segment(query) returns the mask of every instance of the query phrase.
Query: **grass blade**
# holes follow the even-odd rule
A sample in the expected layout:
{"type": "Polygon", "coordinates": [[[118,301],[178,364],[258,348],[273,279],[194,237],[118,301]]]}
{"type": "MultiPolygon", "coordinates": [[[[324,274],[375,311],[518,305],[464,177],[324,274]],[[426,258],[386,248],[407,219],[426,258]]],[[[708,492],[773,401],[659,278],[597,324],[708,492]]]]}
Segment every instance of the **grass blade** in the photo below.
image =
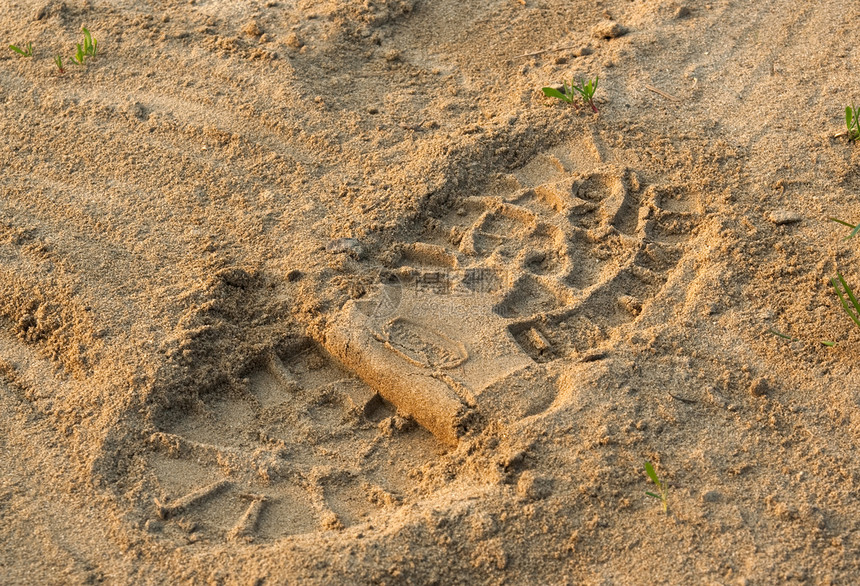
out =
{"type": "Polygon", "coordinates": [[[790,341],[795,341],[799,339],[791,336],[781,333],[773,329],[768,329],[767,332],[790,341]]]}
{"type": "Polygon", "coordinates": [[[26,52],[15,45],[9,45],[9,49],[10,49],[18,53],[23,56],[26,56],[26,52]]]}
{"type": "Polygon", "coordinates": [[[828,219],[835,222],[850,228],[852,229],[851,233],[844,240],[849,240],[860,232],[860,224],[854,225],[839,219],[830,217],[832,218],[828,218],[828,219]]]}
{"type": "Polygon", "coordinates": [[[654,483],[655,485],[660,486],[660,482],[653,466],[650,462],[646,461],[645,466],[646,472],[649,477],[654,483]]]}
{"type": "Polygon", "coordinates": [[[845,221],[835,218],[830,217],[829,220],[843,225],[848,227],[852,229],[856,229],[856,226],[845,221]]]}
{"type": "Polygon", "coordinates": [[[651,497],[655,498],[659,500],[663,500],[661,496],[651,492],[647,491],[646,492],[645,494],[651,497]]]}
{"type": "MultiPolygon", "coordinates": [[[[766,332],[793,342],[802,340],[800,338],[792,337],[788,335],[781,333],[773,329],[767,329],[766,332]]],[[[830,347],[836,346],[836,342],[833,342],[825,340],[818,340],[818,342],[825,346],[830,347]]]]}
{"type": "Polygon", "coordinates": [[[562,93],[558,90],[554,88],[549,87],[545,87],[541,89],[546,97],[551,97],[560,99],[564,101],[569,101],[569,97],[562,93]]]}
{"type": "Polygon", "coordinates": [[[850,287],[841,275],[842,274],[838,274],[841,283],[845,292],[850,300],[853,307],[859,316],[860,314],[860,304],[854,294],[850,287]]]}
{"type": "Polygon", "coordinates": [[[844,297],[842,292],[839,289],[835,279],[832,282],[844,310],[855,323],[860,327],[860,324],[851,312],[850,306],[848,302],[844,297]]]}
{"type": "Polygon", "coordinates": [[[842,304],[844,310],[859,328],[860,326],[860,305],[849,286],[841,274],[837,274],[837,277],[830,280],[842,304]],[[843,289],[840,291],[840,284],[843,289]]]}

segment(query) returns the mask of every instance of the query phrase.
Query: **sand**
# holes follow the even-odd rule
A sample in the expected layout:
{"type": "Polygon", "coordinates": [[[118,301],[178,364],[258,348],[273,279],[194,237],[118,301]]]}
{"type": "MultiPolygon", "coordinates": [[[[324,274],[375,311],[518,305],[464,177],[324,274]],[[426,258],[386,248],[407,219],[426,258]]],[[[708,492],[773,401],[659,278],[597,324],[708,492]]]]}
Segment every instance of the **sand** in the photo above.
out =
{"type": "Polygon", "coordinates": [[[830,216],[857,223],[860,149],[842,135],[844,110],[858,95],[860,18],[851,3],[770,1],[400,0],[16,0],[0,9],[0,583],[416,584],[851,584],[860,579],[860,416],[856,367],[860,332],[842,311],[828,280],[838,272],[860,285],[859,246],[830,216]],[[541,87],[597,75],[596,113],[544,97],[541,87]],[[85,25],[98,40],[98,54],[81,66],[70,60],[85,25]],[[652,497],[644,462],[653,462],[667,489],[668,512],[652,497]],[[24,58],[4,46],[29,42],[35,55],[24,58]],[[56,54],[66,56],[64,74],[52,62],[56,54]]]}

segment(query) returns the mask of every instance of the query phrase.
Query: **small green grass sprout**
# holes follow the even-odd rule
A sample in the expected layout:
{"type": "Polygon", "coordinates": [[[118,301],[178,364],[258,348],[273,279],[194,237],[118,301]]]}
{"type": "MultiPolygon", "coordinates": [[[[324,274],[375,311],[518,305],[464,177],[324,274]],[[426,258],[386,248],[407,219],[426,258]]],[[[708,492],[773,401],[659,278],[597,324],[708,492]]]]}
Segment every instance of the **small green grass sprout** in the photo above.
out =
{"type": "Polygon", "coordinates": [[[98,43],[96,39],[92,37],[91,33],[86,27],[82,27],[82,31],[84,35],[84,50],[87,56],[92,58],[96,57],[97,53],[98,43]]]}
{"type": "Polygon", "coordinates": [[[21,48],[13,44],[9,44],[9,49],[25,57],[33,57],[33,48],[32,43],[28,43],[24,49],[21,48]]]}
{"type": "Polygon", "coordinates": [[[86,27],[82,27],[82,31],[84,35],[84,44],[76,44],[76,52],[73,58],[78,64],[83,65],[88,58],[93,58],[97,55],[98,45],[98,41],[94,38],[86,27]]]}
{"type": "Polygon", "coordinates": [[[837,272],[837,276],[831,279],[831,283],[841,303],[844,310],[855,324],[860,328],[860,303],[852,290],[841,274],[837,272]]]}
{"type": "Polygon", "coordinates": [[[56,55],[54,59],[54,62],[60,74],[64,74],[65,70],[63,64],[62,58],[60,55],[56,55]]]}
{"type": "Polygon", "coordinates": [[[575,104],[575,96],[574,92],[576,92],[583,103],[591,108],[597,114],[598,110],[593,100],[594,95],[598,86],[599,76],[587,81],[582,80],[577,84],[573,79],[569,85],[565,80],[562,85],[562,91],[551,87],[544,87],[542,90],[545,96],[559,99],[569,104],[575,104]]]}
{"type": "Polygon", "coordinates": [[[558,89],[551,87],[543,87],[542,90],[545,96],[559,99],[569,104],[572,104],[574,99],[572,90],[566,81],[563,84],[563,88],[560,92],[558,89]]]}
{"type": "Polygon", "coordinates": [[[848,222],[835,218],[830,217],[829,220],[840,224],[848,227],[852,229],[851,233],[845,237],[845,241],[850,239],[860,232],[860,224],[853,225],[848,222]]]}
{"type": "Polygon", "coordinates": [[[846,106],[845,113],[845,117],[847,130],[847,134],[850,140],[855,141],[860,137],[860,107],[857,107],[853,106],[846,106]]]}
{"type": "MultiPolygon", "coordinates": [[[[848,283],[839,272],[830,281],[839,299],[844,310],[855,324],[860,328],[860,303],[848,283]]],[[[860,223],[854,225],[848,222],[832,217],[828,219],[852,229],[850,233],[844,240],[849,240],[860,232],[860,223]]],[[[857,125],[858,108],[852,113],[854,124],[857,125]]],[[[856,140],[858,135],[854,135],[851,140],[856,140]]],[[[846,118],[848,118],[848,111],[846,111],[846,118]]],[[[851,136],[850,129],[849,124],[849,136],[851,136]]]]}
{"type": "Polygon", "coordinates": [[[581,80],[579,85],[572,85],[573,89],[579,93],[584,103],[592,109],[594,113],[598,113],[598,109],[592,100],[598,86],[599,76],[596,76],[594,80],[583,81],[581,80]]]}
{"type": "Polygon", "coordinates": [[[648,476],[657,487],[660,492],[661,493],[657,494],[646,490],[646,495],[659,500],[662,502],[663,512],[668,515],[667,488],[665,482],[660,481],[653,466],[649,461],[644,461],[645,469],[648,476]]]}

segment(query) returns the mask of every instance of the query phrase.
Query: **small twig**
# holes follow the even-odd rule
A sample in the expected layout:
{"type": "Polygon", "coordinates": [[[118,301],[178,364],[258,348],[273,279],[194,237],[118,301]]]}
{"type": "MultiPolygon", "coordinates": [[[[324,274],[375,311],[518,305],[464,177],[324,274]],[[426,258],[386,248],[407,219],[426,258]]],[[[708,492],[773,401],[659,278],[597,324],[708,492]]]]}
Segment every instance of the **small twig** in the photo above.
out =
{"type": "Polygon", "coordinates": [[[796,338],[779,332],[773,329],[767,329],[766,332],[774,335],[781,338],[786,339],[793,342],[795,341],[799,341],[799,338],[796,338]]]}
{"type": "Polygon", "coordinates": [[[669,391],[669,396],[673,397],[672,398],[687,404],[693,404],[697,403],[697,401],[692,399],[688,399],[680,396],[678,396],[670,392],[669,391]]]}
{"type": "MultiPolygon", "coordinates": [[[[787,340],[791,342],[799,341],[803,341],[802,339],[790,336],[779,332],[773,329],[767,329],[766,332],[787,340]]],[[[819,343],[823,345],[828,347],[832,347],[836,345],[836,343],[825,340],[818,340],[819,343]]],[[[838,222],[840,220],[834,220],[838,222]]]]}
{"type": "Polygon", "coordinates": [[[647,84],[645,84],[644,87],[649,90],[660,95],[665,98],[676,102],[683,101],[678,97],[663,91],[657,88],[647,84]]]}
{"type": "Polygon", "coordinates": [[[524,58],[529,57],[535,56],[550,52],[572,49],[579,47],[579,45],[571,45],[562,47],[545,49],[540,51],[524,54],[514,57],[514,59],[524,58]]]}

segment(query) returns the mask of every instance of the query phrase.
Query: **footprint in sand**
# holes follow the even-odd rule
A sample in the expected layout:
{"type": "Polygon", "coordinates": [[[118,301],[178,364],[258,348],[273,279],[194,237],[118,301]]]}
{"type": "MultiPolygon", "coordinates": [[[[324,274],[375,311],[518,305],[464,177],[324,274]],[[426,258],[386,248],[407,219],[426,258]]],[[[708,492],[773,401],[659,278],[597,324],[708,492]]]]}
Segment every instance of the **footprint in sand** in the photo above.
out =
{"type": "Polygon", "coordinates": [[[411,476],[440,452],[441,446],[431,434],[398,415],[373,389],[333,364],[311,342],[287,352],[283,359],[272,353],[264,367],[249,373],[247,377],[202,398],[197,405],[161,422],[160,430],[150,436],[148,459],[152,491],[150,528],[156,527],[163,537],[179,542],[267,541],[289,536],[343,528],[366,521],[415,497],[417,486],[411,476]]]}
{"type": "Polygon", "coordinates": [[[379,271],[372,294],[347,303],[323,334],[320,347],[310,342],[264,360],[265,366],[201,398],[196,404],[163,420],[149,441],[152,526],[176,541],[266,540],[352,526],[421,496],[412,475],[477,423],[515,419],[542,411],[553,402],[555,385],[537,383],[548,363],[597,349],[620,328],[636,321],[663,286],[681,256],[698,220],[696,199],[682,189],[638,185],[630,171],[603,164],[583,174],[559,149],[497,179],[482,196],[463,198],[452,212],[431,220],[420,241],[402,244],[394,264],[379,271]],[[412,425],[396,413],[408,414],[427,430],[412,425]]]}
{"type": "Polygon", "coordinates": [[[516,172],[496,178],[482,196],[462,198],[445,216],[429,218],[421,241],[400,245],[399,258],[373,295],[347,303],[320,340],[326,349],[395,406],[412,417],[446,443],[454,445],[475,420],[504,419],[534,413],[552,401],[540,396],[512,396],[499,381],[516,376],[535,376],[536,366],[559,358],[580,356],[608,342],[616,331],[638,319],[664,285],[680,259],[700,217],[697,196],[680,187],[643,186],[632,171],[607,164],[584,164],[581,154],[561,148],[539,155],[516,172]],[[370,311],[376,298],[397,299],[397,306],[386,305],[384,311],[370,311]]]}

